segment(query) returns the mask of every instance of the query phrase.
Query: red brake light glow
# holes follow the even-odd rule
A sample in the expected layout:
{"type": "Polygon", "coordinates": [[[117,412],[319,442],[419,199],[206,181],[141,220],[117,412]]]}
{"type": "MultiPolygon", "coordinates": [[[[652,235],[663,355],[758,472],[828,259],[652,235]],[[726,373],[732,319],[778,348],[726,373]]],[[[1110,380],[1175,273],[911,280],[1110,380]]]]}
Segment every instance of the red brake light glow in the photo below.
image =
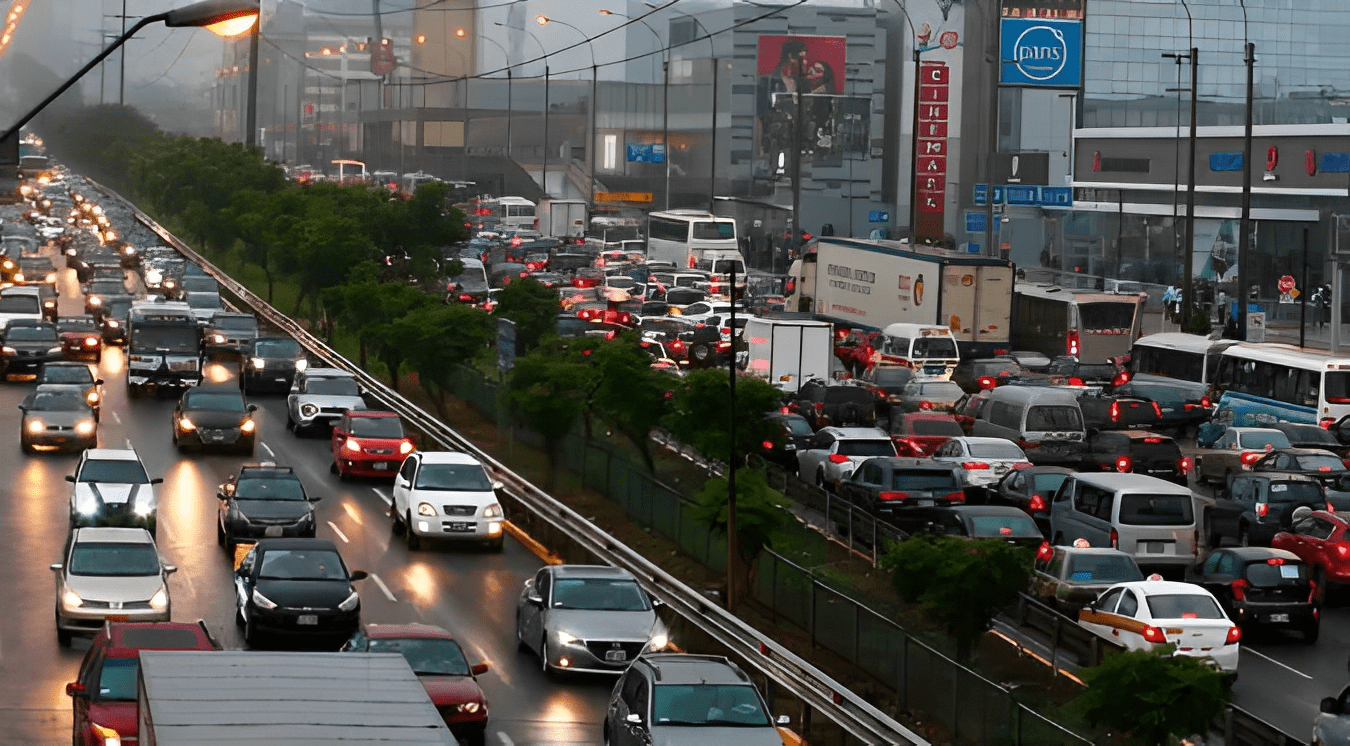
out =
{"type": "Polygon", "coordinates": [[[909,493],[897,491],[884,491],[878,493],[878,499],[882,501],[887,501],[902,500],[910,497],[909,493]]]}
{"type": "Polygon", "coordinates": [[[1067,335],[1066,342],[1066,354],[1075,357],[1079,355],[1080,341],[1080,336],[1077,330],[1070,330],[1067,335]]]}
{"type": "Polygon", "coordinates": [[[1043,541],[1039,546],[1036,553],[1036,559],[1040,561],[1048,561],[1052,558],[1054,553],[1052,545],[1047,541],[1043,541]]]}
{"type": "Polygon", "coordinates": [[[1027,507],[1029,512],[1044,512],[1048,509],[1044,499],[1041,495],[1037,494],[1032,496],[1027,507]]]}
{"type": "Polygon", "coordinates": [[[849,458],[847,456],[840,454],[831,454],[828,458],[829,461],[833,463],[840,464],[848,462],[849,458]]]}
{"type": "Polygon", "coordinates": [[[1268,514],[1269,504],[1264,502],[1260,502],[1255,504],[1255,511],[1259,517],[1264,517],[1268,514]]]}
{"type": "Polygon", "coordinates": [[[1160,628],[1153,626],[1146,626],[1142,633],[1144,640],[1151,643],[1162,644],[1167,642],[1166,638],[1163,632],[1160,628]]]}
{"type": "Polygon", "coordinates": [[[1242,637],[1242,632],[1241,628],[1237,626],[1232,626],[1228,631],[1225,641],[1225,645],[1238,643],[1242,637]]]}
{"type": "Polygon", "coordinates": [[[1122,473],[1131,471],[1132,465],[1132,458],[1128,456],[1120,456],[1115,461],[1115,470],[1122,473]]]}
{"type": "Polygon", "coordinates": [[[1153,400],[1152,405],[1156,418],[1162,419],[1162,413],[1159,403],[1153,400]]]}
{"type": "Polygon", "coordinates": [[[1241,463],[1247,466],[1251,466],[1259,459],[1261,454],[1253,451],[1250,451],[1243,454],[1240,458],[1241,463]]]}
{"type": "Polygon", "coordinates": [[[1245,591],[1251,584],[1245,579],[1239,578],[1232,581],[1230,584],[1231,591],[1235,600],[1245,600],[1245,591]]]}
{"type": "Polygon", "coordinates": [[[967,470],[977,470],[990,469],[990,465],[986,462],[968,461],[962,463],[962,467],[967,470]]]}

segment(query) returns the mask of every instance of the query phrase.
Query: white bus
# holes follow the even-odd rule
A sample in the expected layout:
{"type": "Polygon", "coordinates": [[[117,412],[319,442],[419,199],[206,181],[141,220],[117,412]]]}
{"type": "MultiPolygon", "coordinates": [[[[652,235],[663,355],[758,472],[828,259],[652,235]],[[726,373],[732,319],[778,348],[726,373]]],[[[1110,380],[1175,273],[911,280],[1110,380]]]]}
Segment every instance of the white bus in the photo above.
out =
{"type": "Polygon", "coordinates": [[[534,202],[518,196],[504,196],[483,200],[480,205],[480,212],[491,222],[495,222],[497,230],[507,231],[536,230],[536,206],[534,202]]]}
{"type": "Polygon", "coordinates": [[[423,183],[443,181],[434,175],[419,171],[417,172],[403,174],[399,181],[401,191],[409,195],[414,194],[419,186],[423,183]]]}
{"type": "Polygon", "coordinates": [[[1194,334],[1165,332],[1143,336],[1135,341],[1131,354],[1130,368],[1133,373],[1162,376],[1191,382],[1212,383],[1216,375],[1220,356],[1224,349],[1238,342],[1234,340],[1214,340],[1194,334]]]}
{"type": "Polygon", "coordinates": [[[1126,355],[1140,335],[1145,294],[1115,294],[1079,291],[1041,284],[1019,283],[1014,287],[1011,345],[1014,350],[1035,350],[1050,356],[1069,355],[1088,363],[1103,363],[1112,358],[1126,355]]]}
{"type": "Polygon", "coordinates": [[[1223,393],[1215,420],[1237,426],[1256,426],[1279,421],[1330,426],[1350,413],[1350,358],[1337,358],[1324,351],[1311,351],[1290,345],[1265,343],[1261,344],[1233,344],[1221,353],[1215,384],[1223,393]]]}
{"type": "Polygon", "coordinates": [[[745,261],[740,257],[736,225],[734,218],[718,217],[706,212],[691,210],[673,210],[649,213],[647,229],[647,261],[668,261],[678,268],[694,268],[705,252],[720,252],[709,259],[741,258],[742,267],[745,261]]]}

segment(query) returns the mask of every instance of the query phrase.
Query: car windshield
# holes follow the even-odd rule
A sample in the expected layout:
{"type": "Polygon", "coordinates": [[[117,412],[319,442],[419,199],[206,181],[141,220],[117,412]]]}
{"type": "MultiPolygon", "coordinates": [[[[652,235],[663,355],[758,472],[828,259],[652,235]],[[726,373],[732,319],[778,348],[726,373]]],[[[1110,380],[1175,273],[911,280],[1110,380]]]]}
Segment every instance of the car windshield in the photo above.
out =
{"type": "Polygon", "coordinates": [[[1070,556],[1066,570],[1066,577],[1069,581],[1099,584],[1107,584],[1143,580],[1143,576],[1138,567],[1130,557],[1122,554],[1078,554],[1070,556]]]}
{"type": "Polygon", "coordinates": [[[950,471],[938,471],[928,469],[924,470],[897,470],[892,473],[891,488],[902,491],[937,490],[959,490],[960,486],[950,471]]]}
{"type": "Polygon", "coordinates": [[[798,416],[796,417],[786,417],[781,420],[787,427],[793,436],[809,436],[814,433],[809,424],[804,418],[798,416]]]}
{"type": "Polygon", "coordinates": [[[429,638],[370,638],[366,650],[373,653],[401,653],[416,675],[443,675],[466,676],[470,674],[469,666],[459,645],[454,640],[429,638]]]}
{"type": "Polygon", "coordinates": [[[1146,595],[1147,604],[1154,620],[1163,619],[1169,620],[1178,619],[1226,619],[1225,615],[1215,602],[1213,598],[1207,595],[1191,594],[1165,594],[1153,595],[1146,595]]]}
{"type": "Polygon", "coordinates": [[[83,365],[49,365],[43,367],[39,382],[40,383],[92,384],[94,379],[88,367],[83,365]]]}
{"type": "Polygon", "coordinates": [[[345,377],[335,378],[309,378],[306,383],[306,393],[319,395],[356,397],[360,396],[359,386],[354,379],[345,377]]]}
{"type": "Polygon", "coordinates": [[[1286,585],[1300,585],[1308,583],[1307,567],[1297,560],[1281,558],[1274,558],[1269,561],[1263,560],[1250,562],[1246,564],[1245,576],[1252,585],[1262,587],[1286,585]],[[1278,564],[1269,564],[1273,562],[1278,564]]]}
{"type": "Polygon", "coordinates": [[[193,391],[185,395],[184,408],[188,410],[209,410],[214,411],[237,412],[241,413],[247,410],[242,396],[237,393],[224,393],[193,391]]]}
{"type": "Polygon", "coordinates": [[[150,481],[139,461],[135,460],[108,460],[88,459],[80,472],[79,481],[99,483],[132,484],[144,484],[150,481]]]}
{"type": "Polygon", "coordinates": [[[134,658],[105,658],[98,683],[98,689],[93,698],[97,701],[116,701],[133,702],[137,701],[138,659],[134,658]]]}
{"type": "Polygon", "coordinates": [[[1124,494],[1121,499],[1119,514],[1120,523],[1129,525],[1156,526],[1160,525],[1175,526],[1187,526],[1194,523],[1192,497],[1188,494],[1124,494]]]}
{"type": "Polygon", "coordinates": [[[39,313],[40,300],[34,295],[15,295],[13,296],[0,296],[0,313],[39,313]]]}
{"type": "Polygon", "coordinates": [[[297,357],[300,353],[300,345],[293,340],[284,339],[259,340],[255,345],[253,354],[257,357],[270,358],[290,358],[297,357]]]}
{"type": "Polygon", "coordinates": [[[417,472],[415,489],[470,492],[484,492],[492,490],[492,484],[484,469],[479,464],[430,464],[424,463],[417,472]]]}
{"type": "Polygon", "coordinates": [[[895,451],[894,443],[889,440],[844,440],[839,442],[838,453],[847,456],[895,456],[895,451]]]}
{"type": "Polygon", "coordinates": [[[1292,442],[1324,444],[1333,448],[1339,447],[1339,441],[1327,430],[1315,425],[1282,424],[1278,427],[1292,442]]]}
{"type": "Polygon", "coordinates": [[[258,325],[255,317],[249,316],[217,316],[213,321],[213,325],[218,329],[241,330],[256,330],[258,325]]]}
{"type": "Polygon", "coordinates": [[[72,548],[69,566],[70,574],[78,576],[125,577],[158,575],[161,571],[158,555],[153,545],[148,543],[114,542],[79,542],[72,548]]]}
{"type": "Polygon", "coordinates": [[[1340,472],[1346,470],[1346,466],[1341,460],[1330,454],[1309,454],[1296,456],[1295,460],[1301,470],[1324,472],[1340,472]]]}
{"type": "Polygon", "coordinates": [[[87,316],[81,317],[65,318],[60,320],[57,325],[60,332],[80,332],[93,331],[98,328],[96,323],[93,317],[87,316]]]}
{"type": "Polygon", "coordinates": [[[954,340],[949,337],[921,337],[914,340],[913,349],[911,357],[915,359],[932,359],[936,358],[951,359],[959,358],[959,353],[954,340]]]}
{"type": "Polygon", "coordinates": [[[329,550],[291,549],[270,549],[264,553],[258,577],[262,579],[299,580],[343,580],[348,577],[337,553],[329,550]]]}
{"type": "Polygon", "coordinates": [[[187,302],[193,309],[218,309],[222,308],[222,304],[220,296],[214,293],[187,293],[187,302]]]}
{"type": "Polygon", "coordinates": [[[1080,410],[1077,406],[1057,405],[1036,405],[1027,409],[1025,431],[1045,431],[1066,430],[1075,431],[1083,429],[1080,410]]]}
{"type": "Polygon", "coordinates": [[[626,611],[645,611],[651,608],[645,595],[636,582],[630,579],[598,578],[556,578],[552,585],[551,608],[583,610],[626,611]]]}
{"type": "Polygon", "coordinates": [[[1026,456],[1016,444],[1009,442],[972,442],[967,445],[971,457],[983,458],[1025,460],[1026,456]]]}
{"type": "Polygon", "coordinates": [[[277,500],[302,501],[306,499],[305,492],[299,479],[270,477],[272,478],[248,478],[239,480],[235,487],[234,498],[242,500],[277,500]]]}
{"type": "Polygon", "coordinates": [[[76,411],[88,408],[83,396],[79,393],[74,391],[50,391],[36,393],[29,407],[30,410],[39,411],[76,411]]]}
{"type": "Polygon", "coordinates": [[[151,351],[175,354],[198,353],[200,345],[200,333],[196,327],[185,324],[169,326],[147,326],[137,323],[133,328],[131,347],[133,351],[151,351]]]}
{"type": "Polygon", "coordinates": [[[37,327],[11,326],[5,331],[4,338],[6,342],[38,342],[47,341],[53,343],[58,341],[56,332],[53,328],[45,327],[37,327]]]}
{"type": "Polygon", "coordinates": [[[1282,432],[1275,431],[1273,432],[1244,432],[1239,434],[1238,442],[1240,447],[1244,449],[1268,449],[1287,448],[1291,446],[1286,436],[1282,432]]]}
{"type": "Polygon", "coordinates": [[[1034,493],[1044,497],[1052,495],[1057,491],[1067,476],[1064,474],[1037,474],[1033,476],[1034,493]]]}
{"type": "Polygon", "coordinates": [[[910,381],[913,377],[913,373],[909,368],[896,367],[892,368],[878,368],[873,371],[873,380],[878,386],[885,387],[891,387],[902,386],[910,381]]]}
{"type": "Polygon", "coordinates": [[[665,684],[653,688],[652,722],[665,726],[742,726],[763,727],[770,724],[755,690],[751,685],[721,685],[705,684],[687,685],[665,684]]]}
{"type": "Polygon", "coordinates": [[[393,439],[402,438],[404,434],[400,419],[396,417],[350,417],[350,434],[359,437],[363,437],[393,439]]]}

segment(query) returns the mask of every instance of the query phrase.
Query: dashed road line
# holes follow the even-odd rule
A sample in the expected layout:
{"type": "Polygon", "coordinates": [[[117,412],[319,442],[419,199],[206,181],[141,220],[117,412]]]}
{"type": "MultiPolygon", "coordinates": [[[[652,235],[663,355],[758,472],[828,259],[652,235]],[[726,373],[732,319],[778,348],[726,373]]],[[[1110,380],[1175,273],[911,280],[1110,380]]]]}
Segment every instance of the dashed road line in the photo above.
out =
{"type": "Polygon", "coordinates": [[[504,732],[499,731],[497,734],[503,745],[504,746],[514,746],[513,740],[504,732]]]}
{"type": "Polygon", "coordinates": [[[392,498],[379,489],[372,486],[371,490],[377,494],[388,506],[393,504],[392,498]]]}
{"type": "Polygon", "coordinates": [[[111,413],[112,417],[117,424],[121,426],[122,422],[121,419],[117,411],[113,410],[111,413]]]}
{"type": "Polygon", "coordinates": [[[335,534],[345,543],[350,543],[348,537],[331,521],[327,521],[328,524],[335,534]]]}
{"type": "Polygon", "coordinates": [[[271,448],[264,442],[260,442],[259,445],[266,453],[269,459],[275,459],[275,455],[271,448]]]}
{"type": "Polygon", "coordinates": [[[1243,646],[1242,651],[1248,652],[1271,662],[1278,666],[1309,680],[1313,680],[1313,677],[1303,673],[1283,663],[1248,646],[1243,646]]]}
{"type": "Polygon", "coordinates": [[[371,573],[369,577],[374,581],[391,603],[392,602],[397,603],[397,599],[381,578],[376,574],[371,573]]]}

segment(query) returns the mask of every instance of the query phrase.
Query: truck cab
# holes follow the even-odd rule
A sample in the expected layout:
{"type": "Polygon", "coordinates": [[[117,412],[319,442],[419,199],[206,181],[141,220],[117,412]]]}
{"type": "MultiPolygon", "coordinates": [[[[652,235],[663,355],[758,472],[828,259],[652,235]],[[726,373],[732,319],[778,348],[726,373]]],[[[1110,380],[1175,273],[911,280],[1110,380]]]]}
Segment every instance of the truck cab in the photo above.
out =
{"type": "Polygon", "coordinates": [[[881,349],[873,355],[873,365],[901,365],[913,369],[917,375],[949,380],[960,359],[957,343],[951,331],[945,327],[916,324],[898,323],[887,326],[883,331],[881,349]]]}

